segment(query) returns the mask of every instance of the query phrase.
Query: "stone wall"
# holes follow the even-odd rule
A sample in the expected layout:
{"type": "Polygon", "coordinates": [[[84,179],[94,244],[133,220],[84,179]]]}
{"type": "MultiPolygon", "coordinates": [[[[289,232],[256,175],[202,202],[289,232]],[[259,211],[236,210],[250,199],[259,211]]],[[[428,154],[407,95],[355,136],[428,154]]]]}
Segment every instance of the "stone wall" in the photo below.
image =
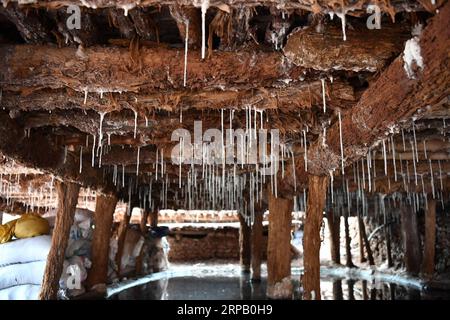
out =
{"type": "MultiPolygon", "coordinates": [[[[196,261],[203,261],[212,259],[239,260],[239,229],[235,227],[220,227],[216,228],[196,227],[188,226],[190,227],[173,228],[167,238],[170,246],[169,255],[169,262],[196,261]]],[[[267,248],[267,226],[264,231],[263,244],[263,248],[267,248]]],[[[263,253],[264,260],[266,258],[266,249],[263,253]]]]}

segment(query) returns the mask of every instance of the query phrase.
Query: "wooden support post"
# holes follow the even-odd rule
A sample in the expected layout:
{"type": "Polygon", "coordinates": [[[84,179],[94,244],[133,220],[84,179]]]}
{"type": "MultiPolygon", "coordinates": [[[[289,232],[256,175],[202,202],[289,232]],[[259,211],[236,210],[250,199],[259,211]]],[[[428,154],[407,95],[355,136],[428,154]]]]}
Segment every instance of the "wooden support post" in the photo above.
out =
{"type": "Polygon", "coordinates": [[[251,280],[254,281],[261,281],[261,264],[263,249],[262,245],[263,239],[263,222],[264,212],[259,212],[255,214],[254,222],[252,228],[251,243],[252,241],[251,248],[252,252],[251,253],[251,267],[252,271],[251,280]]]}
{"type": "Polygon", "coordinates": [[[267,271],[268,275],[267,282],[267,297],[275,299],[292,298],[292,285],[290,277],[291,273],[291,230],[293,203],[293,199],[276,198],[268,189],[269,209],[269,227],[267,259],[267,271]]]}
{"type": "Polygon", "coordinates": [[[435,254],[436,232],[436,200],[429,197],[428,202],[428,209],[425,215],[425,236],[424,253],[424,257],[422,267],[422,273],[428,276],[432,276],[434,272],[435,266],[435,254]]]}
{"type": "Polygon", "coordinates": [[[111,237],[113,218],[118,199],[115,195],[104,195],[99,193],[96,198],[95,219],[95,228],[93,234],[91,254],[92,266],[88,273],[87,284],[88,288],[91,288],[99,284],[106,284],[107,281],[108,269],[109,245],[111,237]]]}
{"type": "Polygon", "coordinates": [[[364,247],[365,245],[363,237],[363,232],[362,230],[363,226],[363,222],[361,218],[358,213],[358,229],[359,241],[360,259],[360,263],[363,263],[367,261],[367,260],[364,253],[364,247]]]}
{"type": "Polygon", "coordinates": [[[304,254],[304,268],[303,285],[304,291],[303,296],[304,300],[321,299],[320,284],[320,258],[319,254],[321,242],[320,234],[320,230],[323,218],[323,213],[327,188],[328,178],[325,176],[320,176],[308,175],[308,196],[303,240],[304,254]]]}
{"type": "Polygon", "coordinates": [[[238,214],[239,219],[240,223],[239,236],[239,243],[240,263],[242,272],[246,273],[250,273],[251,255],[251,227],[247,223],[242,215],[238,214]]]}
{"type": "Polygon", "coordinates": [[[345,237],[346,259],[346,266],[350,268],[355,267],[352,261],[351,246],[351,238],[349,233],[348,214],[346,211],[347,210],[342,211],[344,212],[343,217],[344,217],[345,237]]]}
{"type": "Polygon", "coordinates": [[[419,238],[418,228],[417,223],[417,214],[413,211],[409,205],[403,205],[400,210],[401,214],[401,224],[405,262],[406,270],[413,275],[418,273],[420,271],[421,259],[421,248],[419,238]]]}
{"type": "Polygon", "coordinates": [[[151,211],[149,215],[150,219],[150,226],[153,228],[157,227],[158,223],[158,221],[159,209],[155,209],[152,213],[151,211]]]}
{"type": "Polygon", "coordinates": [[[373,257],[373,253],[371,249],[370,244],[368,240],[365,226],[364,221],[362,217],[358,216],[358,221],[360,236],[360,242],[362,238],[362,243],[360,243],[360,246],[364,246],[366,250],[367,254],[367,258],[369,261],[369,265],[375,265],[374,259],[373,257]]]}
{"type": "Polygon", "coordinates": [[[121,221],[117,232],[118,242],[118,247],[116,256],[117,272],[117,273],[120,278],[121,272],[121,263],[126,235],[127,230],[131,216],[131,215],[133,208],[131,204],[127,204],[130,206],[129,215],[128,214],[128,209],[125,213],[122,220],[121,221]]]}
{"type": "Polygon", "coordinates": [[[147,210],[143,210],[142,213],[140,224],[140,229],[142,234],[145,235],[147,231],[147,224],[149,215],[149,211],[147,210]]]}
{"type": "Polygon", "coordinates": [[[333,210],[329,210],[326,214],[328,225],[329,232],[330,236],[330,243],[331,259],[334,263],[339,264],[340,264],[340,216],[336,217],[335,218],[333,210]]]}
{"type": "Polygon", "coordinates": [[[49,300],[56,299],[59,286],[59,282],[63,268],[65,253],[69,237],[70,229],[73,223],[75,211],[78,200],[80,185],[72,183],[66,183],[57,181],[56,185],[56,189],[58,196],[58,205],[56,215],[56,219],[49,253],[47,259],[41,291],[39,297],[40,300],[49,300]]]}

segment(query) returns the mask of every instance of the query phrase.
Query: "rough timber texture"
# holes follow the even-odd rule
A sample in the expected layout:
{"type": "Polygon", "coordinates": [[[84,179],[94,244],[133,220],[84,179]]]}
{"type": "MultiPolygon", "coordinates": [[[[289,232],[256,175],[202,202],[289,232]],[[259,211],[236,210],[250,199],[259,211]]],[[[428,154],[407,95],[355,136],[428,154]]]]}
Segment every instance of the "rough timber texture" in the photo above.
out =
{"type": "Polygon", "coordinates": [[[251,227],[247,224],[245,220],[241,214],[239,214],[240,228],[239,236],[240,258],[241,270],[246,273],[250,272],[251,258],[251,227]]]}
{"type": "Polygon", "coordinates": [[[307,204],[303,239],[304,265],[303,285],[304,291],[303,296],[305,300],[321,300],[320,281],[320,259],[319,254],[321,242],[320,235],[320,230],[323,218],[323,212],[325,205],[325,199],[328,180],[328,176],[317,176],[309,175],[308,191],[309,189],[307,204]]]}
{"type": "Polygon", "coordinates": [[[429,276],[433,274],[435,269],[435,261],[436,239],[436,200],[431,198],[428,201],[428,209],[425,214],[425,237],[424,248],[423,252],[422,273],[429,276]]]}
{"type": "Polygon", "coordinates": [[[293,204],[293,199],[276,198],[271,192],[269,187],[268,191],[269,205],[269,229],[267,267],[268,278],[267,279],[267,296],[271,298],[291,298],[292,292],[292,286],[285,286],[287,281],[290,285],[291,265],[291,247],[290,243],[291,237],[291,227],[293,204]]]}
{"type": "MultiPolygon", "coordinates": [[[[26,87],[31,88],[70,88],[80,92],[138,92],[148,92],[154,90],[166,90],[183,88],[184,66],[183,62],[184,50],[170,49],[161,46],[136,48],[131,50],[115,47],[90,47],[85,49],[65,48],[55,48],[48,46],[19,45],[15,46],[2,45],[0,51],[4,62],[0,68],[0,84],[4,90],[22,90],[26,87]]],[[[198,89],[230,88],[242,86],[249,87],[270,85],[285,77],[289,79],[289,74],[292,69],[279,52],[218,52],[205,62],[201,60],[199,51],[188,51],[188,64],[187,85],[191,90],[198,89]]]]}
{"type": "Polygon", "coordinates": [[[92,266],[89,272],[87,282],[89,287],[92,287],[98,284],[106,284],[107,281],[109,249],[109,243],[111,238],[113,217],[117,202],[117,197],[113,195],[103,195],[99,194],[96,198],[95,218],[95,227],[92,241],[91,254],[92,266]]]}
{"type": "Polygon", "coordinates": [[[410,36],[410,31],[399,24],[393,25],[383,25],[382,29],[378,30],[371,30],[364,26],[358,26],[357,30],[347,29],[347,40],[343,42],[342,35],[342,30],[336,26],[325,25],[321,32],[317,32],[316,27],[300,28],[289,35],[287,43],[283,50],[287,58],[294,63],[299,66],[325,71],[336,70],[347,70],[356,72],[367,71],[373,72],[381,70],[389,61],[392,57],[396,57],[404,48],[404,43],[410,36]]]}
{"type": "MultiPolygon", "coordinates": [[[[374,145],[399,123],[403,120],[409,119],[423,106],[439,104],[450,92],[448,84],[450,80],[450,58],[448,54],[448,48],[450,44],[450,2],[442,7],[437,15],[432,18],[420,37],[421,56],[424,62],[424,69],[416,71],[416,79],[409,79],[404,68],[403,54],[396,58],[392,63],[362,95],[357,104],[342,117],[342,132],[345,163],[351,163],[365,156],[370,146],[374,145]]],[[[340,167],[340,144],[339,123],[334,123],[326,133],[326,148],[322,146],[323,139],[319,138],[308,150],[308,173],[328,175],[330,171],[340,167]]],[[[299,186],[306,186],[306,175],[303,158],[296,157],[296,181],[299,186]]],[[[288,194],[294,191],[294,180],[289,168],[285,179],[280,179],[280,186],[279,191],[288,194]]],[[[301,190],[298,186],[296,190],[301,190]]]]}
{"type": "Polygon", "coordinates": [[[405,266],[407,271],[412,274],[419,274],[422,258],[422,254],[421,245],[419,237],[417,213],[413,209],[410,205],[405,205],[400,208],[401,218],[401,228],[403,244],[403,248],[405,253],[405,266]]]}
{"type": "Polygon", "coordinates": [[[42,300],[53,300],[57,298],[57,293],[59,286],[59,282],[63,268],[65,253],[69,237],[70,229],[73,223],[75,211],[77,205],[80,186],[73,183],[69,183],[57,182],[56,187],[58,195],[58,206],[56,214],[56,219],[52,238],[51,247],[48,256],[42,284],[42,288],[39,297],[42,300]]]}
{"type": "Polygon", "coordinates": [[[256,213],[255,215],[254,222],[252,226],[251,249],[251,278],[253,281],[257,281],[261,279],[261,263],[263,252],[263,213],[256,213]]]}

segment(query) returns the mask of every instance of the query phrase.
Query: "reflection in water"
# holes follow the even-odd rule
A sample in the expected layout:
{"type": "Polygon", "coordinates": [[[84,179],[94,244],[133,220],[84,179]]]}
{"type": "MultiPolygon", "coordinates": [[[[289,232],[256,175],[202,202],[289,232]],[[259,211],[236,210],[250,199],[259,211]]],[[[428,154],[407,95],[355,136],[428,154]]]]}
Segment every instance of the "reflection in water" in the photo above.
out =
{"type": "MultiPolygon", "coordinates": [[[[156,280],[124,290],[112,296],[111,299],[128,300],[206,300],[214,299],[225,300],[237,300],[266,299],[266,277],[263,276],[260,282],[251,281],[249,274],[242,274],[235,272],[230,272],[222,274],[220,272],[212,273],[208,270],[197,267],[196,275],[188,274],[179,274],[156,280]]],[[[450,291],[421,291],[396,284],[354,279],[345,279],[329,276],[321,278],[321,294],[323,300],[409,300],[430,299],[450,299],[450,291]]],[[[294,292],[293,299],[301,299],[301,286],[299,274],[292,274],[294,292]]]]}

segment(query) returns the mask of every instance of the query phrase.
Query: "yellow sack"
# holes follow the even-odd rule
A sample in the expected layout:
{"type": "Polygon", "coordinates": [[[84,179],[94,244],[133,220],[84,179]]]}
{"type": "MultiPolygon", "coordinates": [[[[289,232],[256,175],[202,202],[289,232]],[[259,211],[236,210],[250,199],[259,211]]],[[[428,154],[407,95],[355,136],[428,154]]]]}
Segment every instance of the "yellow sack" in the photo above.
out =
{"type": "Polygon", "coordinates": [[[14,236],[17,238],[26,238],[33,237],[41,235],[49,234],[50,230],[49,224],[47,220],[37,215],[29,214],[23,214],[19,219],[15,220],[16,222],[14,230],[14,236]]]}
{"type": "Polygon", "coordinates": [[[14,227],[16,223],[17,220],[13,220],[3,225],[0,225],[0,244],[8,242],[11,240],[14,234],[14,227]]]}

